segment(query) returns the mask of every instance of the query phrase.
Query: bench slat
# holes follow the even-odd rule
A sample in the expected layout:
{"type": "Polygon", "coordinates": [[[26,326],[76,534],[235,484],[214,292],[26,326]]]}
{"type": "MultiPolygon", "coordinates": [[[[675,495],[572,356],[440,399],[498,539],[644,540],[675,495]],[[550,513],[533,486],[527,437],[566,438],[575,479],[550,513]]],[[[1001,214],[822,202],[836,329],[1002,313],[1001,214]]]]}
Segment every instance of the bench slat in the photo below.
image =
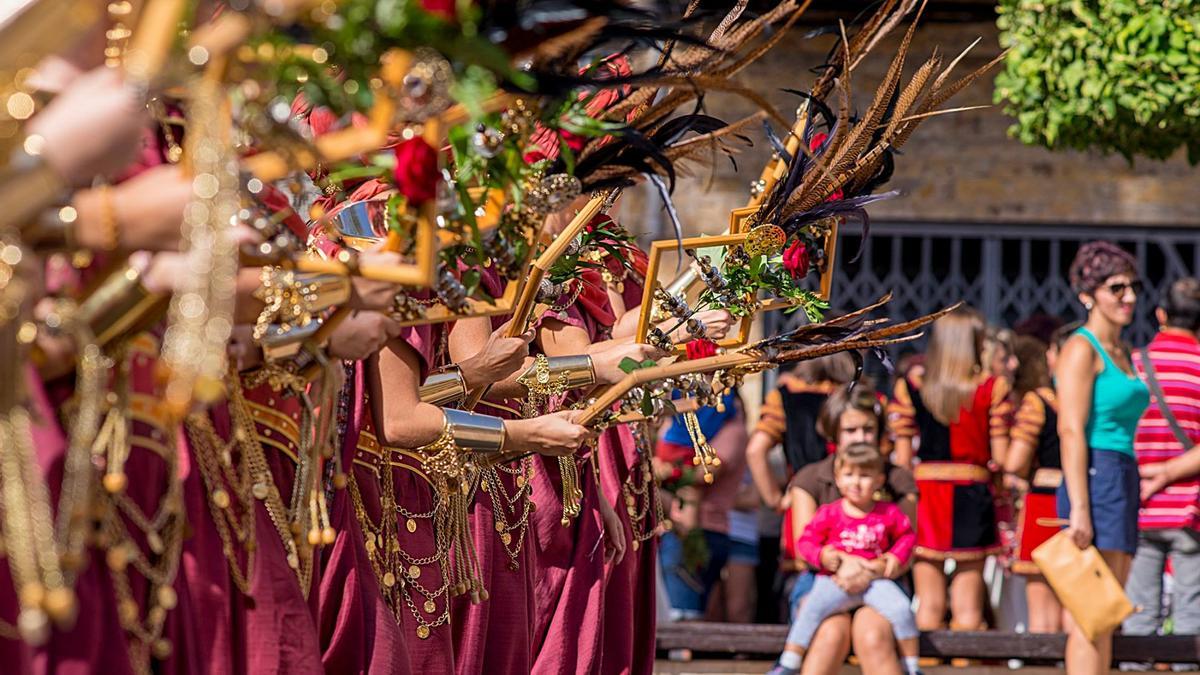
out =
{"type": "MultiPolygon", "coordinates": [[[[972,632],[933,631],[922,633],[920,652],[922,656],[941,658],[1009,659],[1016,658],[1028,661],[1054,662],[1062,659],[1065,647],[1065,636],[1061,634],[1022,634],[991,631],[972,632]]],[[[697,653],[762,655],[777,655],[784,645],[787,629],[784,625],[679,622],[659,625],[657,633],[658,650],[687,649],[697,653]]],[[[1114,639],[1114,661],[1158,662],[1164,663],[1200,662],[1200,636],[1135,636],[1117,635],[1114,639]]]]}

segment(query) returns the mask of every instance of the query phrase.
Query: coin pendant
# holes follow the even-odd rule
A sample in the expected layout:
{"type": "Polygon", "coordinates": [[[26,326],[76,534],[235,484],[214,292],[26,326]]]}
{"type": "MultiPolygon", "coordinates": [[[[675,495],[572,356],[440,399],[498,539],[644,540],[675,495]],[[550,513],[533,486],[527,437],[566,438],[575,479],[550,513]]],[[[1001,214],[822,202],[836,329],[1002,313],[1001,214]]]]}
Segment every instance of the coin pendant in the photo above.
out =
{"type": "Polygon", "coordinates": [[[501,534],[500,538],[503,544],[507,546],[511,544],[512,539],[511,534],[507,533],[501,534]]]}
{"type": "Polygon", "coordinates": [[[417,522],[413,519],[409,518],[406,522],[406,528],[409,533],[415,533],[417,529],[417,522]]]}
{"type": "Polygon", "coordinates": [[[421,573],[421,569],[415,565],[411,565],[408,570],[408,576],[412,579],[416,579],[420,577],[421,573]]]}
{"type": "Polygon", "coordinates": [[[396,582],[396,576],[391,572],[386,572],[383,578],[383,582],[386,587],[390,588],[394,586],[396,582]]]}
{"type": "Polygon", "coordinates": [[[266,484],[260,482],[254,484],[252,488],[252,493],[255,498],[259,500],[265,500],[268,496],[268,488],[266,484]]]}
{"type": "Polygon", "coordinates": [[[505,528],[505,524],[500,521],[495,521],[494,527],[497,532],[504,532],[505,528]]]}
{"type": "Polygon", "coordinates": [[[417,627],[416,632],[417,636],[421,639],[426,639],[430,636],[430,631],[429,627],[423,625],[417,627]]]}
{"type": "Polygon", "coordinates": [[[436,610],[436,604],[431,600],[426,600],[423,607],[426,613],[433,614],[436,610]]]}

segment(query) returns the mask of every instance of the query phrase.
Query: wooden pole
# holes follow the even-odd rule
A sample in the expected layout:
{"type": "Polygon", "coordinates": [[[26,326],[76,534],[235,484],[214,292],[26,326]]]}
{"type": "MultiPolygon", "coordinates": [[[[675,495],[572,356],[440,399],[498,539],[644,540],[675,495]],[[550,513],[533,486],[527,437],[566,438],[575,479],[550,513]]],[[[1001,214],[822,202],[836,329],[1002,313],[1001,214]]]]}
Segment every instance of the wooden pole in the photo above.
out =
{"type": "MultiPolygon", "coordinates": [[[[608,195],[604,194],[592,198],[585,205],[532,264],[518,300],[514,308],[505,337],[518,337],[528,329],[542,280],[549,269],[562,255],[583,229],[604,207],[608,195]]],[[[465,410],[472,410],[487,392],[488,386],[472,391],[464,405],[465,410]]]]}

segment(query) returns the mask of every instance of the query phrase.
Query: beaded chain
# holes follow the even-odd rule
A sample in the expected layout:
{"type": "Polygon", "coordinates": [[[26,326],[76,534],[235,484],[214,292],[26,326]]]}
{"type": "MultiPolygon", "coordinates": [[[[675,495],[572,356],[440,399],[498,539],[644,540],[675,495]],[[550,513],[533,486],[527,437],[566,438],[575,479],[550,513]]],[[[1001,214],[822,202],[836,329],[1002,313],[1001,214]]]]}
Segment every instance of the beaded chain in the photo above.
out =
{"type": "Polygon", "coordinates": [[[645,542],[671,527],[671,522],[665,518],[661,499],[659,497],[651,460],[653,453],[650,440],[652,433],[648,421],[644,420],[630,426],[637,448],[638,461],[622,484],[622,491],[632,530],[632,548],[636,551],[645,542]],[[654,513],[653,519],[649,516],[653,507],[654,513]]]}
{"type": "MultiPolygon", "coordinates": [[[[539,354],[535,359],[533,376],[523,376],[519,381],[527,388],[528,393],[522,404],[522,415],[526,418],[532,418],[549,407],[551,401],[567,391],[568,373],[560,373],[558,378],[553,378],[550,371],[549,360],[544,354],[539,354]]],[[[557,460],[562,480],[561,496],[563,512],[562,525],[567,527],[573,518],[577,517],[581,511],[581,502],[583,495],[579,485],[579,475],[574,456],[558,456],[557,460]]]]}

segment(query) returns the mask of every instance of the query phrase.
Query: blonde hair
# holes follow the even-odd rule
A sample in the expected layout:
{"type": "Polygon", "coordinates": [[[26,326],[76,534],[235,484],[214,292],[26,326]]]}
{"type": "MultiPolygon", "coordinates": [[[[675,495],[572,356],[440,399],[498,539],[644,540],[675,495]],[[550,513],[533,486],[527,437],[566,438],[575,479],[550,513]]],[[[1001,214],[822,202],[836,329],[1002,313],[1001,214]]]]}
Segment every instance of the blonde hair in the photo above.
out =
{"type": "Polygon", "coordinates": [[[962,306],[934,322],[925,362],[925,372],[921,389],[921,397],[926,407],[936,420],[947,426],[957,422],[962,409],[974,395],[977,387],[976,378],[980,370],[980,359],[986,328],[986,324],[981,314],[973,308],[962,306]]]}

